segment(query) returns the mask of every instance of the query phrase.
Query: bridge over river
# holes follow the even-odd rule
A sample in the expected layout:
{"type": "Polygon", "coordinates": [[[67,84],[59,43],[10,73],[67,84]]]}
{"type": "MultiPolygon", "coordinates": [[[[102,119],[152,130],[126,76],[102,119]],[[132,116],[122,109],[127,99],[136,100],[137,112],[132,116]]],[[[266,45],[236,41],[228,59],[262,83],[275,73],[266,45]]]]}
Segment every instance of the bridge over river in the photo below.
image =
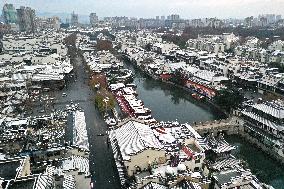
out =
{"type": "Polygon", "coordinates": [[[229,135],[234,134],[238,134],[243,131],[243,120],[235,116],[233,116],[226,119],[217,120],[201,122],[197,123],[196,122],[192,124],[192,127],[202,136],[209,133],[213,133],[215,136],[219,133],[222,132],[229,135]]]}

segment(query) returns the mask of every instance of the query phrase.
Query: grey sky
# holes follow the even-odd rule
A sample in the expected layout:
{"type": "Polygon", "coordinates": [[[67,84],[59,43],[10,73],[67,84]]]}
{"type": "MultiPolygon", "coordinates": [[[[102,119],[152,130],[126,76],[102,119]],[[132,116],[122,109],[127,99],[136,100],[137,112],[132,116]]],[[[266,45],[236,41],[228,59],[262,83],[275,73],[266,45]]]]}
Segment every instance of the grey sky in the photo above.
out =
{"type": "Polygon", "coordinates": [[[109,16],[120,16],[145,17],[154,17],[157,15],[168,15],[174,13],[180,14],[184,18],[216,17],[224,18],[235,17],[244,17],[252,15],[256,16],[256,15],[264,13],[272,13],[284,15],[284,0],[0,0],[0,6],[2,7],[5,2],[12,3],[17,7],[21,5],[30,6],[41,12],[61,12],[68,13],[74,11],[77,13],[87,15],[91,12],[96,12],[100,17],[109,16]]]}

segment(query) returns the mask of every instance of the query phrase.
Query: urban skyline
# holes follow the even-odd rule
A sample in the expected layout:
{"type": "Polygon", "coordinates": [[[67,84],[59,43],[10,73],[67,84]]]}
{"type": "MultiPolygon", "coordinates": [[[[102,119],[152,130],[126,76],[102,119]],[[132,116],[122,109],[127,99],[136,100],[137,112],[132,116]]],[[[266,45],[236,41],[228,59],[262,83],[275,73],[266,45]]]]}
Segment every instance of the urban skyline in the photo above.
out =
{"type": "Polygon", "coordinates": [[[167,0],[150,1],[148,0],[141,2],[130,0],[122,0],[113,2],[109,0],[105,1],[99,0],[89,0],[83,1],[75,0],[70,3],[65,0],[59,1],[52,0],[47,2],[42,0],[35,1],[29,0],[26,1],[22,0],[8,0],[0,2],[1,8],[6,3],[12,3],[15,7],[24,5],[32,7],[38,11],[38,13],[52,13],[56,14],[61,13],[68,13],[74,11],[80,15],[88,15],[92,12],[96,12],[100,17],[113,16],[119,16],[138,17],[153,18],[157,15],[166,15],[174,13],[180,14],[182,18],[203,18],[207,17],[230,18],[244,18],[251,15],[256,16],[260,14],[265,14],[269,13],[276,14],[284,14],[284,10],[280,8],[284,6],[284,1],[278,0],[267,0],[263,1],[259,0],[251,0],[247,1],[239,0],[235,0],[228,2],[224,0],[217,2],[213,0],[204,0],[200,1],[194,0],[189,1],[183,0],[179,0],[174,2],[167,0]]]}

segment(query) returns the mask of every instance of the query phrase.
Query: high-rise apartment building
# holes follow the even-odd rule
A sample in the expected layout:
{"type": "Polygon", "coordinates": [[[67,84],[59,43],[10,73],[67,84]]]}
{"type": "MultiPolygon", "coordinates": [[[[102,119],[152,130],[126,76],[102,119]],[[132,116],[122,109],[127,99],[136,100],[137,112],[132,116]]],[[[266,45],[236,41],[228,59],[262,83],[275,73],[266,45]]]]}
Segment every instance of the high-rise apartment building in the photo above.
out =
{"type": "Polygon", "coordinates": [[[179,20],[180,18],[181,17],[177,14],[174,14],[170,15],[166,18],[169,20],[179,20]]]}
{"type": "Polygon", "coordinates": [[[74,11],[71,15],[71,26],[78,26],[79,22],[78,18],[78,14],[75,14],[74,11]]]}
{"type": "Polygon", "coordinates": [[[259,15],[259,19],[262,18],[263,18],[267,19],[267,23],[270,24],[272,24],[276,22],[276,18],[275,14],[262,14],[264,15],[259,15]]]}
{"type": "Polygon", "coordinates": [[[90,22],[91,26],[95,26],[98,22],[98,15],[97,17],[96,13],[91,13],[89,17],[90,18],[90,22]]]}
{"type": "Polygon", "coordinates": [[[38,17],[35,19],[36,27],[38,30],[49,29],[53,29],[57,30],[60,29],[60,21],[58,17],[44,18],[40,18],[38,17]]]}
{"type": "Polygon", "coordinates": [[[276,15],[276,22],[280,21],[282,18],[282,16],[280,15],[276,15]]]}
{"type": "Polygon", "coordinates": [[[35,10],[30,8],[31,7],[25,7],[21,6],[18,10],[17,8],[17,14],[18,20],[19,30],[23,32],[34,32],[35,30],[35,10]]]}
{"type": "Polygon", "coordinates": [[[6,4],[3,6],[3,10],[2,12],[5,25],[6,24],[13,24],[17,23],[17,13],[13,5],[14,4],[6,4]]]}

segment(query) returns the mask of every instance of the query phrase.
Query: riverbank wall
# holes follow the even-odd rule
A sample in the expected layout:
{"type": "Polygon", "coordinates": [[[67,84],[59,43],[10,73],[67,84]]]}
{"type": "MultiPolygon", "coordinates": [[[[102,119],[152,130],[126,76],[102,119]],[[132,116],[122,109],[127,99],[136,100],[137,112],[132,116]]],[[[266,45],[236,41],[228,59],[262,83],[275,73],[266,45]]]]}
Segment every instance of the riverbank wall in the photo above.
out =
{"type": "Polygon", "coordinates": [[[243,139],[247,142],[253,145],[271,157],[279,162],[279,163],[284,164],[284,157],[277,153],[277,149],[276,149],[269,147],[262,143],[258,141],[258,139],[251,136],[247,133],[245,132],[244,128],[244,124],[245,124],[241,117],[237,115],[231,117],[227,119],[218,120],[212,121],[208,121],[203,123],[199,123],[195,125],[191,126],[202,136],[206,136],[204,135],[212,134],[216,136],[220,133],[222,133],[226,135],[235,135],[243,139]]]}
{"type": "Polygon", "coordinates": [[[243,121],[240,117],[234,116],[227,119],[218,120],[212,121],[208,121],[203,123],[199,123],[191,126],[202,136],[205,136],[209,134],[214,134],[212,135],[217,136],[221,133],[225,134],[226,135],[235,135],[243,139],[247,142],[253,145],[268,155],[272,158],[276,160],[280,163],[284,165],[284,157],[279,154],[278,154],[276,149],[267,146],[259,142],[258,139],[251,136],[247,133],[244,130],[243,121]]]}
{"type": "Polygon", "coordinates": [[[268,147],[261,143],[255,138],[254,138],[247,133],[246,132],[242,132],[237,135],[240,137],[251,144],[255,145],[255,147],[256,147],[271,157],[276,160],[280,163],[284,165],[284,158],[278,154],[275,150],[270,148],[271,147],[268,147]]]}

